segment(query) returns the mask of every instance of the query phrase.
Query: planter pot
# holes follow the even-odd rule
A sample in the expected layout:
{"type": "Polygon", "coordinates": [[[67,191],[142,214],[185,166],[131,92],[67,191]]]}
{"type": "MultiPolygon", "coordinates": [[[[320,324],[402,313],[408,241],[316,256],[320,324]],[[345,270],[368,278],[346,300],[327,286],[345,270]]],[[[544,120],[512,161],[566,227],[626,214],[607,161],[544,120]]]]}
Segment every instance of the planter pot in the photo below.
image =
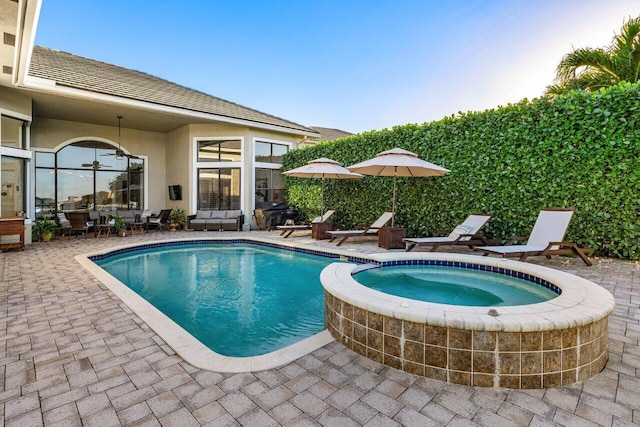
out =
{"type": "Polygon", "coordinates": [[[44,242],[50,242],[53,237],[53,232],[44,232],[40,234],[40,240],[44,242]]]}
{"type": "Polygon", "coordinates": [[[126,237],[126,230],[118,230],[118,233],[117,233],[119,237],[126,237]]]}

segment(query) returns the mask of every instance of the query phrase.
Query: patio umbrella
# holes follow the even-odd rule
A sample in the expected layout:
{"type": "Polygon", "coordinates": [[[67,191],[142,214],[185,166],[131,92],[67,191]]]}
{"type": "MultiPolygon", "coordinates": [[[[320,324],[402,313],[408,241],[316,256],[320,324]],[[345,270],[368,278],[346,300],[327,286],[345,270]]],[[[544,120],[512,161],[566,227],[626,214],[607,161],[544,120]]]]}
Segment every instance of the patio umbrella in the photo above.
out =
{"type": "Polygon", "coordinates": [[[320,158],[308,162],[307,165],[305,165],[282,173],[285,175],[293,177],[310,178],[322,179],[322,211],[320,215],[324,215],[324,181],[326,178],[331,179],[349,179],[362,178],[361,174],[352,172],[342,166],[336,161],[326,158],[320,158]]]}
{"type": "MultiPolygon", "coordinates": [[[[441,176],[449,172],[449,170],[418,158],[417,154],[398,148],[392,149],[378,153],[375,158],[364,161],[346,168],[351,171],[374,176],[394,176],[393,185],[392,210],[395,213],[396,197],[396,179],[398,176],[405,177],[414,177],[441,176]]],[[[394,223],[395,214],[392,219],[392,227],[394,223]]]]}

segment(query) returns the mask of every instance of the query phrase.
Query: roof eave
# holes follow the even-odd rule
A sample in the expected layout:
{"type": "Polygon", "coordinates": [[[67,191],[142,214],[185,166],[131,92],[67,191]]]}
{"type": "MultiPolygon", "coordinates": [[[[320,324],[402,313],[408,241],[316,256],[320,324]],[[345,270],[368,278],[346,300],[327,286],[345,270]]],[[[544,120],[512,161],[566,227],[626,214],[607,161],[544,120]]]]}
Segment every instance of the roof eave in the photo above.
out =
{"type": "Polygon", "coordinates": [[[16,46],[14,60],[13,84],[19,86],[23,85],[28,78],[28,73],[32,55],[36,32],[41,6],[41,0],[20,0],[19,5],[18,18],[16,36],[16,46]]]}
{"type": "Polygon", "coordinates": [[[60,96],[77,98],[90,101],[94,101],[127,107],[137,108],[162,113],[173,114],[202,120],[213,121],[230,124],[286,133],[301,136],[316,137],[320,134],[316,131],[293,128],[226,116],[169,106],[111,95],[74,88],[66,86],[57,85],[55,81],[31,76],[27,76],[22,85],[23,88],[60,96]]]}

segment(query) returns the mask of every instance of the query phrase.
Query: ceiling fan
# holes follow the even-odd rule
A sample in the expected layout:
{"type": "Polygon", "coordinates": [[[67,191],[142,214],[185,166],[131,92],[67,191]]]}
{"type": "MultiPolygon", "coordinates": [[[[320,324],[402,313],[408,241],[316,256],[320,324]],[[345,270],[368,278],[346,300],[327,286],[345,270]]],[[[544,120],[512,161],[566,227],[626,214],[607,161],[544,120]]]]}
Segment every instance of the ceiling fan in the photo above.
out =
{"type": "Polygon", "coordinates": [[[130,159],[138,159],[140,158],[134,155],[128,154],[126,154],[121,148],[121,119],[124,117],[120,115],[117,116],[118,122],[118,147],[112,155],[112,153],[106,154],[102,154],[102,156],[114,156],[115,154],[116,159],[120,160],[125,157],[129,158],[130,159]]]}
{"type": "Polygon", "coordinates": [[[94,161],[91,163],[84,163],[83,162],[82,167],[90,167],[95,171],[96,171],[102,168],[110,168],[111,166],[100,164],[100,163],[97,159],[96,152],[98,151],[94,149],[94,161]]]}
{"type": "Polygon", "coordinates": [[[86,163],[82,164],[82,167],[92,167],[94,171],[97,170],[104,168],[110,168],[111,166],[100,164],[100,162],[96,160],[95,160],[91,163],[86,163]]]}

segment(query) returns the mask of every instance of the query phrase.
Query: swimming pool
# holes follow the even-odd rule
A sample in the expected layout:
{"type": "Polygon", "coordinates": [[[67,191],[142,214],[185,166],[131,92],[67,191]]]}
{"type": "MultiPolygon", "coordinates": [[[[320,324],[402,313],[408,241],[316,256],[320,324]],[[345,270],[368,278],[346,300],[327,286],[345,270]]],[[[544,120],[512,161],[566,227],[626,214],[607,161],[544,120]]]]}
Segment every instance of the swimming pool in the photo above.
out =
{"type": "Polygon", "coordinates": [[[494,307],[523,305],[543,302],[555,298],[559,294],[550,289],[520,278],[507,275],[497,275],[484,270],[428,265],[422,266],[401,266],[372,268],[353,274],[354,280],[374,290],[410,299],[444,304],[470,306],[490,306],[494,307]]]}
{"type": "Polygon", "coordinates": [[[190,244],[147,248],[121,253],[95,261],[99,266],[137,293],[212,350],[223,355],[237,357],[258,356],[278,350],[324,330],[323,291],[319,279],[321,270],[336,259],[245,243],[224,244],[190,244]]]}

